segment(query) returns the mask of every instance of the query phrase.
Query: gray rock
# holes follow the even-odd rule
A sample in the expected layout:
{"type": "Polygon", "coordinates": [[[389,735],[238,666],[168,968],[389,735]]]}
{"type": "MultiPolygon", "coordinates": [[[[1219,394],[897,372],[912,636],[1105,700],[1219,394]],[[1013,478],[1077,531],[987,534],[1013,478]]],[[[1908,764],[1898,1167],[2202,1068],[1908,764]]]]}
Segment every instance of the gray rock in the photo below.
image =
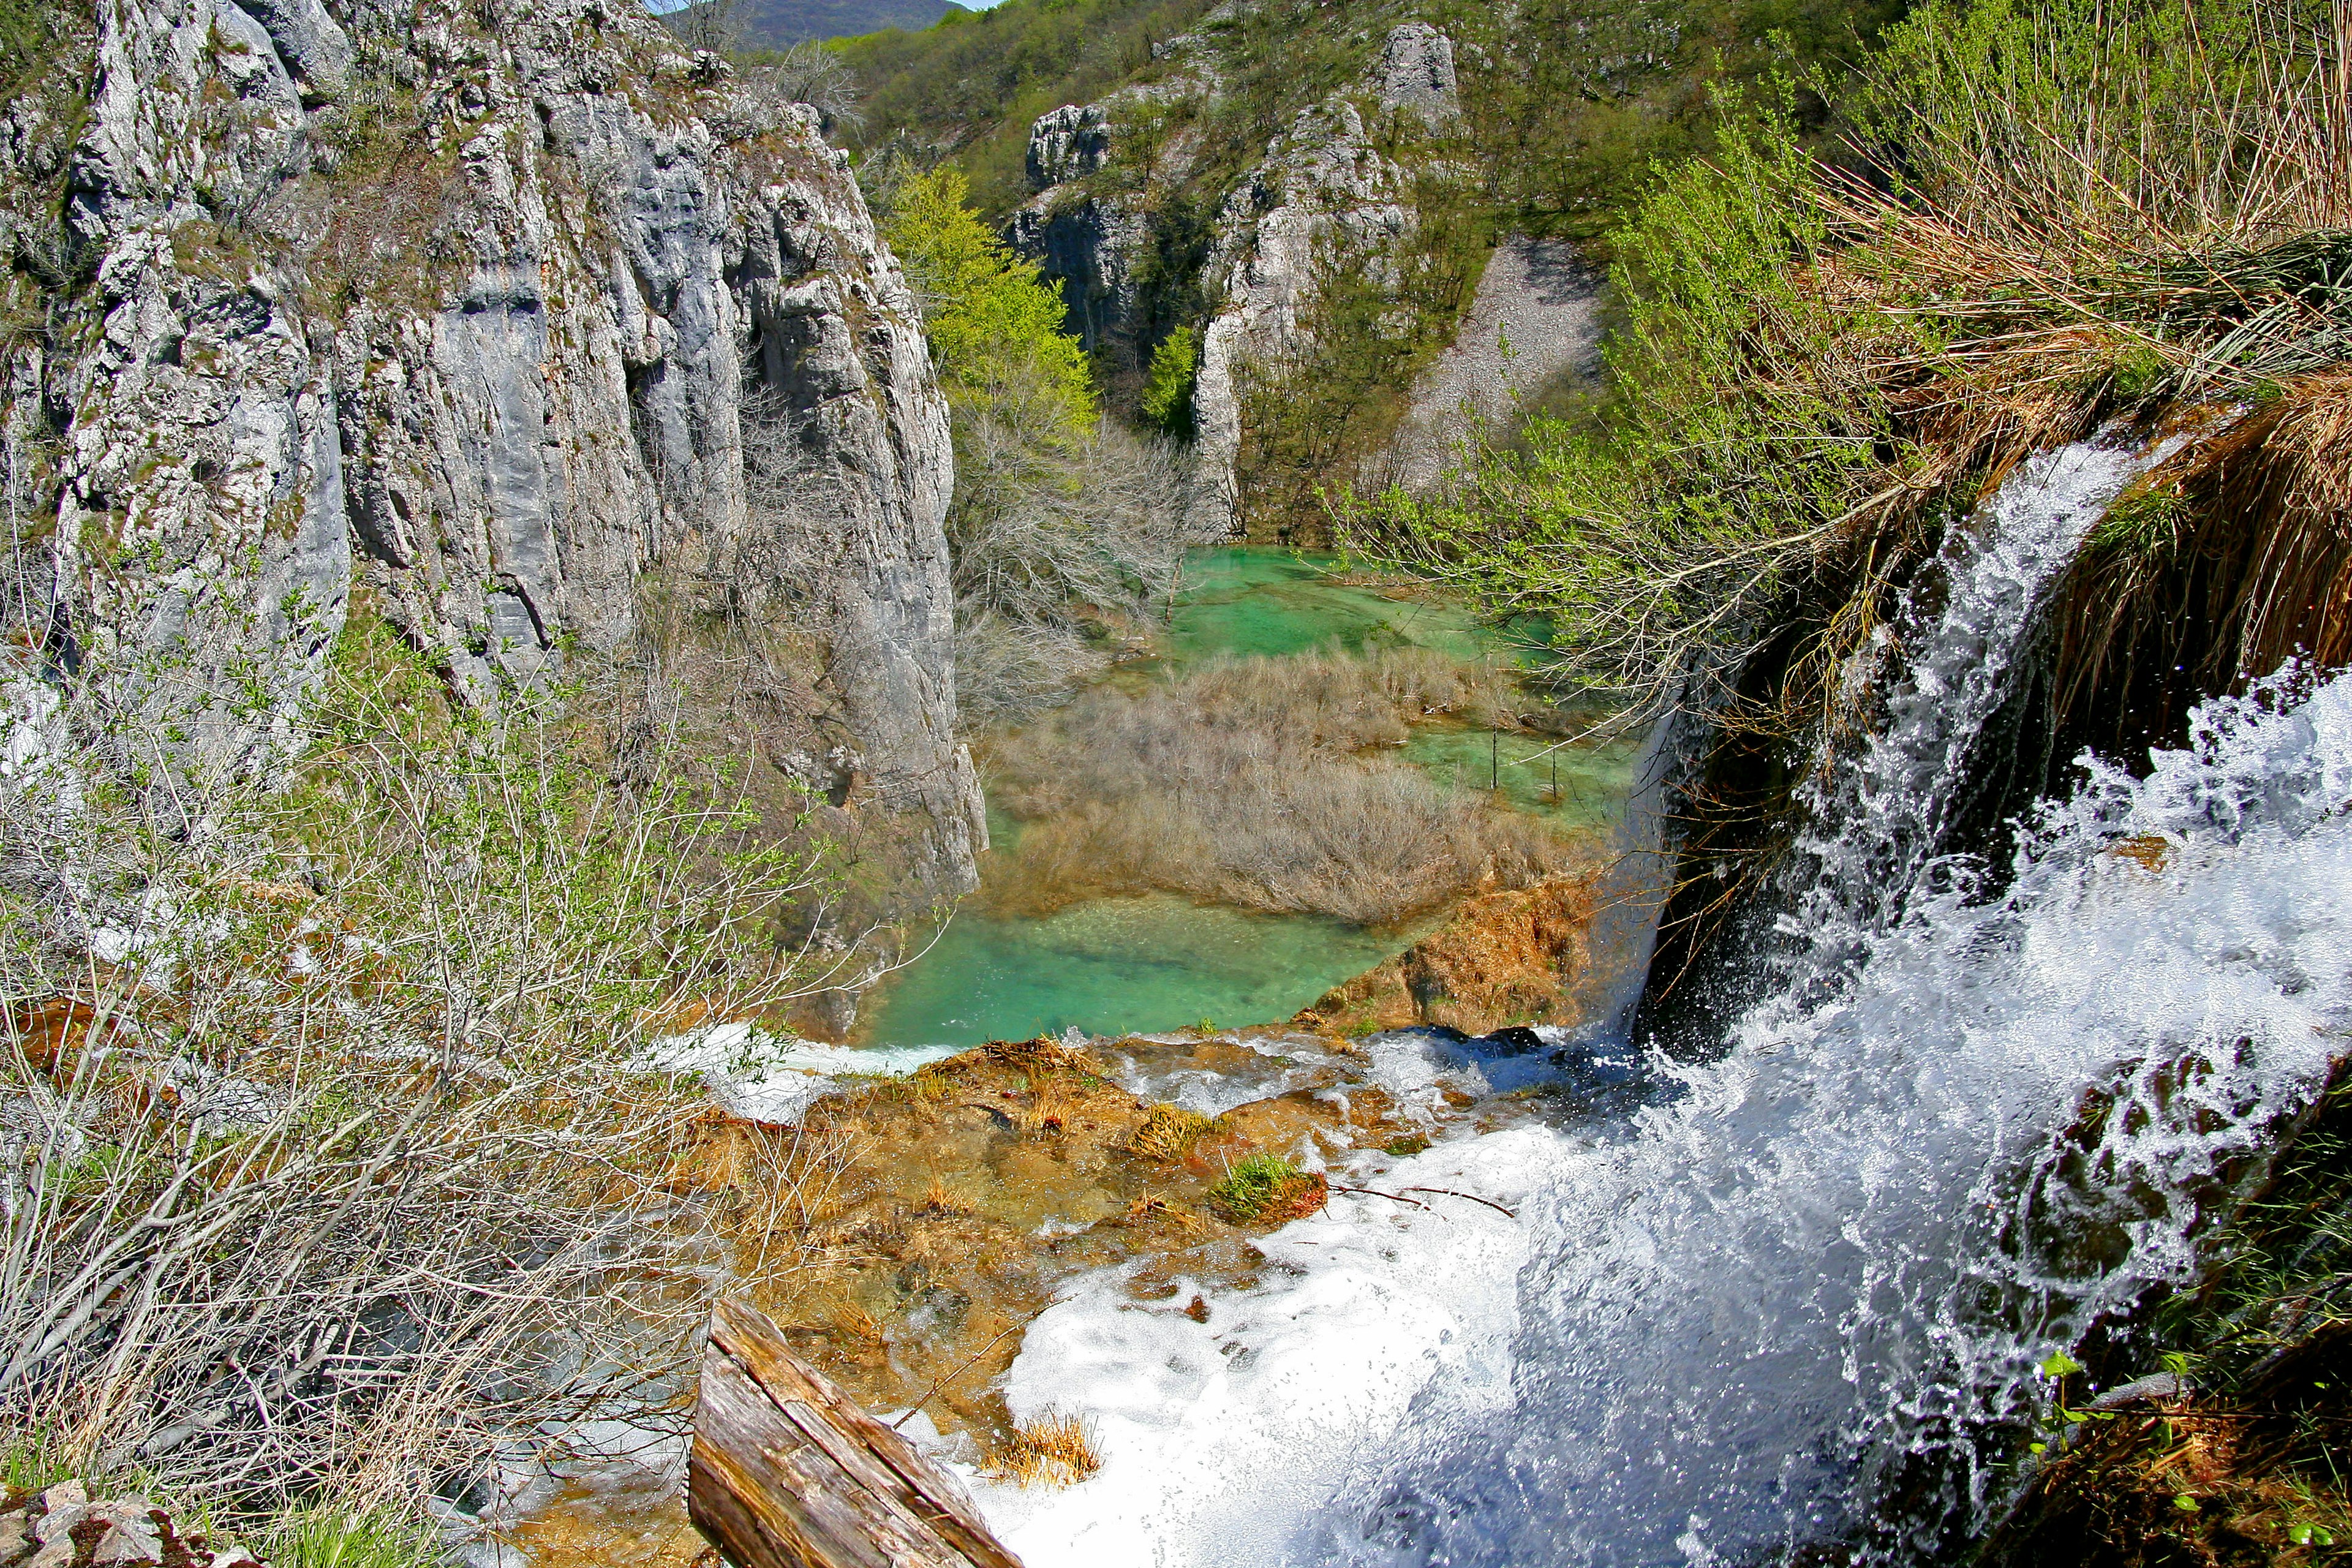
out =
{"type": "Polygon", "coordinates": [[[1314,296],[1318,257],[1379,279],[1396,276],[1396,258],[1419,221],[1411,201],[1413,174],[1374,148],[1355,105],[1342,95],[1299,112],[1288,132],[1271,145],[1265,162],[1228,200],[1218,222],[1218,241],[1206,272],[1220,304],[1203,334],[1193,405],[1197,441],[1187,503],[1197,536],[1239,532],[1242,525],[1237,466],[1242,442],[1241,384],[1249,365],[1276,365],[1299,349],[1303,310],[1314,296]]]}
{"type": "Polygon", "coordinates": [[[45,1547],[65,1540],[71,1529],[89,1513],[91,1508],[86,1489],[79,1479],[55,1485],[42,1491],[32,1509],[32,1535],[45,1547]]]}
{"type": "MultiPolygon", "coordinates": [[[[1433,131],[1459,118],[1453,46],[1446,35],[1424,22],[1392,29],[1365,85],[1303,110],[1223,203],[1202,281],[1213,307],[1202,338],[1192,413],[1197,442],[1184,503],[1196,538],[1237,533],[1242,521],[1236,467],[1242,444],[1241,385],[1249,364],[1277,364],[1302,346],[1301,314],[1314,295],[1318,256],[1378,278],[1397,276],[1397,258],[1416,227],[1412,172],[1380,152],[1357,104],[1369,94],[1384,111],[1414,116],[1433,131]]],[[[1154,237],[1147,193],[1096,195],[1077,184],[1118,159],[1119,114],[1192,93],[1213,95],[1221,89],[1213,45],[1204,36],[1185,36],[1153,51],[1181,63],[1181,73],[1147,87],[1126,89],[1096,105],[1058,107],[1034,122],[1026,160],[1030,179],[1041,191],[1014,216],[1011,241],[1062,285],[1072,324],[1090,350],[1106,342],[1142,345],[1149,305],[1141,281],[1154,237]]],[[[1156,149],[1152,179],[1163,186],[1181,184],[1194,152],[1181,132],[1156,149]]]]}
{"type": "Polygon", "coordinates": [[[24,1510],[19,1509],[0,1516],[0,1564],[13,1565],[31,1552],[35,1545],[29,1519],[24,1510]]]}
{"type": "Polygon", "coordinates": [[[236,0],[239,6],[262,25],[291,74],[318,97],[329,99],[341,96],[347,87],[352,59],[349,37],[319,0],[236,0]]]}
{"type": "Polygon", "coordinates": [[[1106,104],[1066,105],[1045,112],[1033,124],[1025,156],[1025,172],[1033,186],[1041,190],[1061,184],[1081,180],[1099,170],[1108,158],[1111,142],[1110,115],[1106,104]]]}
{"type": "MultiPolygon", "coordinates": [[[[42,612],[86,654],[155,672],[123,698],[175,762],[259,767],[280,752],[343,624],[355,584],[474,701],[548,675],[569,641],[601,653],[640,636],[647,578],[792,651],[797,750],[848,749],[862,760],[859,807],[909,818],[924,898],[967,890],[984,831],[973,769],[955,736],[951,608],[941,522],[952,477],[948,427],[912,300],[840,156],[822,144],[812,112],[736,85],[721,62],[688,56],[639,9],[594,0],[514,0],[488,32],[460,0],[166,0],[101,9],[91,115],[73,151],[70,220],[97,272],[72,353],[14,367],[0,386],[0,430],[46,419],[63,427],[42,612]],[[413,160],[331,171],[308,106],[362,89],[413,160]]],[[[0,136],[0,178],[29,179],[36,155],[0,136]]]]}
{"type": "Polygon", "coordinates": [[[1135,333],[1144,309],[1138,266],[1152,239],[1150,214],[1121,197],[1112,196],[1058,206],[1050,201],[1033,203],[1014,214],[1010,239],[1017,251],[1039,262],[1045,275],[1060,281],[1070,314],[1069,324],[1090,352],[1107,340],[1135,333]]]}
{"type": "Polygon", "coordinates": [[[142,1498],[131,1498],[104,1503],[93,1510],[93,1517],[103,1521],[107,1527],[97,1542],[91,1558],[92,1568],[110,1568],[115,1565],[163,1563],[163,1542],[152,1518],[152,1505],[142,1498]]]}
{"type": "Polygon", "coordinates": [[[1383,108],[1409,110],[1432,120],[1449,120],[1460,114],[1452,39],[1431,24],[1414,21],[1394,27],[1386,39],[1379,69],[1379,93],[1383,108]]]}

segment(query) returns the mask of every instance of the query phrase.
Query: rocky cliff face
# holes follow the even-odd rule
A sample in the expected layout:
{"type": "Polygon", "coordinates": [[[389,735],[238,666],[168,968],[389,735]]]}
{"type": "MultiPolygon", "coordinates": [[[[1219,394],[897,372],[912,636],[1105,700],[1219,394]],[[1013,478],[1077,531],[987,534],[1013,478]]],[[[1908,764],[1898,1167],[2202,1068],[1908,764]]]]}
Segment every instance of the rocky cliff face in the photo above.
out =
{"type": "MultiPolygon", "coordinates": [[[[1392,286],[1419,223],[1415,186],[1430,172],[1382,151],[1423,132],[1442,134],[1458,121],[1453,47],[1447,36],[1425,23],[1405,23],[1390,29],[1365,79],[1302,108],[1219,201],[1196,288],[1206,312],[1192,413],[1199,443],[1188,504],[1204,535],[1242,533],[1243,384],[1254,367],[1278,366],[1296,355],[1319,282],[1335,269],[1392,286]]],[[[1027,165],[1039,194],[1013,220],[1014,243],[1064,285],[1075,327],[1094,342],[1142,342],[1153,335],[1152,300],[1139,279],[1156,239],[1150,214],[1166,207],[1165,192],[1190,180],[1201,153],[1195,131],[1160,136],[1154,121],[1169,105],[1196,100],[1181,121],[1196,126],[1223,89],[1213,37],[1194,34],[1160,46],[1154,53],[1178,66],[1176,74],[1087,106],[1066,106],[1042,116],[1034,125],[1027,165]],[[1097,180],[1100,171],[1147,158],[1150,166],[1121,183],[1097,180]]]]}
{"type": "Polygon", "coordinates": [[[769,763],[912,833],[917,881],[939,895],[966,889],[984,832],[970,759],[953,739],[952,626],[941,520],[950,484],[950,437],[912,301],[844,165],[801,108],[763,100],[620,0],[165,0],[98,9],[81,131],[57,104],[19,98],[0,137],[20,299],[40,255],[64,258],[37,282],[44,325],[12,341],[6,411],[13,500],[44,524],[16,539],[17,616],[58,667],[168,668],[134,693],[214,761],[253,756],[318,676],[357,594],[441,666],[457,698],[479,703],[566,662],[720,626],[777,668],[758,743],[769,763]],[[41,209],[62,195],[64,231],[41,209]]]}

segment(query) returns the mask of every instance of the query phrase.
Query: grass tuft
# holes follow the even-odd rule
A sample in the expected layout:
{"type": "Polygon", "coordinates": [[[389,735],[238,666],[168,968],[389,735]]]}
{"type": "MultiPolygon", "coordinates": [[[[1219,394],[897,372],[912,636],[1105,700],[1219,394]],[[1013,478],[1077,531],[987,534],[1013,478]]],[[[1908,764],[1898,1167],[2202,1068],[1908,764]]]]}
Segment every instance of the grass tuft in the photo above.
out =
{"type": "Polygon", "coordinates": [[[1074,1485],[1092,1475],[1101,1467],[1090,1426],[1081,1417],[1050,1409],[1033,1421],[1018,1425],[1002,1459],[1003,1472],[1023,1487],[1074,1485]]]}
{"type": "Polygon", "coordinates": [[[436,1532],[387,1510],[355,1511],[328,1506],[306,1510],[288,1516],[266,1535],[263,1556],[272,1568],[432,1568],[446,1559],[436,1532]]]}
{"type": "Polygon", "coordinates": [[[1328,1198],[1328,1184],[1322,1173],[1307,1172],[1286,1156],[1260,1151],[1228,1167],[1226,1176],[1209,1190],[1210,1200],[1219,1212],[1234,1223],[1277,1223],[1319,1211],[1328,1198]]]}
{"type": "Polygon", "coordinates": [[[1129,1152],[1147,1158],[1171,1163],[1182,1159],[1197,1143],[1219,1131],[1219,1121],[1176,1105],[1165,1102],[1153,1105],[1139,1127],[1127,1142],[1129,1152]]]}

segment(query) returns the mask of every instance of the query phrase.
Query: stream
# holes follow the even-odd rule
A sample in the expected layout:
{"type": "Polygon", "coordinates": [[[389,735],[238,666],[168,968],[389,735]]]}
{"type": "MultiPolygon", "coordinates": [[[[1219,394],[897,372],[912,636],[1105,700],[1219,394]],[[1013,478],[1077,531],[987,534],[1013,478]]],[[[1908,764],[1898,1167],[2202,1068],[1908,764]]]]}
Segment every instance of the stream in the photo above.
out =
{"type": "MultiPolygon", "coordinates": [[[[1003,868],[1024,825],[993,810],[982,889],[923,956],[877,991],[863,1009],[854,1043],[872,1047],[967,1046],[1072,1028],[1116,1035],[1192,1026],[1264,1024],[1288,1016],[1329,989],[1390,958],[1425,933],[1432,921],[1371,929],[1318,915],[1270,915],[1157,894],[1090,900],[1036,918],[990,913],[990,875],[1003,868]]],[[[1460,609],[1427,596],[1391,594],[1333,580],[1330,558],[1270,548],[1235,547],[1199,551],[1189,563],[1159,657],[1122,664],[1108,679],[1129,690],[1219,657],[1287,656],[1335,645],[1357,655],[1381,647],[1422,647],[1468,662],[1514,656],[1514,644],[1460,609]]],[[[1622,815],[1636,746],[1627,739],[1560,747],[1558,736],[1432,723],[1417,728],[1402,754],[1441,782],[1465,791],[1491,791],[1510,807],[1572,831],[1605,829],[1622,815]]]]}

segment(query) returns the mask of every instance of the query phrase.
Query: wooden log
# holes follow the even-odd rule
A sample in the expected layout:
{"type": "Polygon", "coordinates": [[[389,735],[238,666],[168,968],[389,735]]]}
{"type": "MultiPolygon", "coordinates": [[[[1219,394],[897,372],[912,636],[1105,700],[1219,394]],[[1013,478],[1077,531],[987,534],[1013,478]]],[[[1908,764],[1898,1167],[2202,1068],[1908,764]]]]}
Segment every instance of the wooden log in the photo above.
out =
{"type": "Polygon", "coordinates": [[[689,1465],[689,1511],[695,1526],[735,1568],[1022,1568],[1018,1559],[992,1536],[959,1485],[791,1351],[774,1322],[742,1302],[721,1300],[714,1311],[702,1373],[689,1465]]]}

